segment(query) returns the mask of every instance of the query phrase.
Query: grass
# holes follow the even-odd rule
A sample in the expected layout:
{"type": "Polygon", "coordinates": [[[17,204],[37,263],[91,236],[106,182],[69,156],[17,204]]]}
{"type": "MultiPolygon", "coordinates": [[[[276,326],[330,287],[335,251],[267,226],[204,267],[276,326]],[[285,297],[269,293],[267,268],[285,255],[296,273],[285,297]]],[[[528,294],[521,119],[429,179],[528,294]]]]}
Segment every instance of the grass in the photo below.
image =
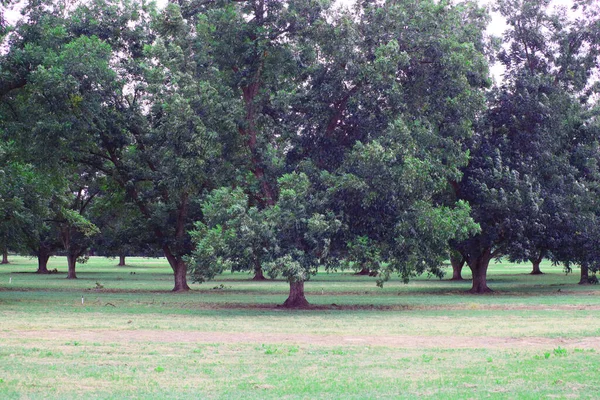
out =
{"type": "Polygon", "coordinates": [[[542,264],[543,276],[529,276],[529,265],[492,264],[489,283],[496,293],[485,296],[466,295],[470,282],[453,282],[422,277],[405,285],[395,279],[379,289],[372,278],[345,273],[319,274],[306,284],[307,298],[317,309],[296,311],[277,308],[286,298],[288,287],[284,281],[252,282],[247,274],[224,274],[212,282],[192,285],[192,293],[171,294],[172,276],[164,259],[128,258],[128,267],[116,267],[116,260],[91,257],[89,263],[78,267],[79,280],[66,280],[66,261],[61,257],[52,258],[49,269],[57,268],[62,273],[37,276],[35,260],[12,256],[12,264],[0,267],[0,399],[26,398],[205,398],[209,399],[254,398],[341,398],[345,399],[398,398],[598,398],[593,374],[600,368],[600,317],[600,286],[577,286],[577,275],[565,275],[560,267],[542,264]]]}

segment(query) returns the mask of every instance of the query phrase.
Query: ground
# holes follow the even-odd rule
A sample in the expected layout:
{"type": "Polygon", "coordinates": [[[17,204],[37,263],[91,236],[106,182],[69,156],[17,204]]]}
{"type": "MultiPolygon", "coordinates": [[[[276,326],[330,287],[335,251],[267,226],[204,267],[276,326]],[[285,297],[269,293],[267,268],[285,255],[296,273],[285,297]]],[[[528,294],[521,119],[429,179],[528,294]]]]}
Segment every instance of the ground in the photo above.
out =
{"type": "Polygon", "coordinates": [[[595,373],[600,367],[600,319],[596,317],[600,306],[600,286],[579,287],[577,274],[566,276],[560,268],[542,264],[543,276],[529,276],[529,265],[492,264],[489,284],[496,292],[485,296],[466,295],[470,281],[460,283],[422,278],[405,285],[398,281],[389,282],[382,290],[376,287],[373,278],[344,273],[320,274],[306,284],[307,298],[315,307],[308,310],[287,310],[276,306],[286,299],[287,287],[284,281],[255,282],[246,274],[225,274],[212,282],[192,285],[191,293],[170,294],[172,276],[164,259],[128,259],[129,267],[116,267],[117,260],[92,258],[89,263],[78,267],[78,281],[65,280],[66,261],[55,257],[49,265],[62,273],[42,276],[34,274],[36,261],[13,256],[11,264],[0,268],[0,398],[280,398],[484,398],[597,398],[595,373]]]}

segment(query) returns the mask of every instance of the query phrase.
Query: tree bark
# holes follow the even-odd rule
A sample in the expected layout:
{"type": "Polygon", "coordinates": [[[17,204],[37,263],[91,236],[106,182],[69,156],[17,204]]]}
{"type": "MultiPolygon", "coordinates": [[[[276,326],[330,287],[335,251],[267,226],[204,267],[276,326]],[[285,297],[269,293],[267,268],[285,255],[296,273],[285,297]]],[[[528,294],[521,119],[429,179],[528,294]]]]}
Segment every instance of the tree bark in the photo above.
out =
{"type": "Polygon", "coordinates": [[[539,260],[530,260],[532,263],[532,272],[529,274],[534,275],[539,275],[543,274],[543,273],[540,268],[540,265],[541,261],[539,260]]]}
{"type": "Polygon", "coordinates": [[[537,259],[535,258],[529,259],[532,263],[532,270],[531,275],[540,275],[544,273],[540,270],[540,265],[544,257],[546,252],[543,250],[541,250],[537,259]]]}
{"type": "Polygon", "coordinates": [[[6,248],[4,248],[2,254],[2,260],[1,264],[9,264],[8,255],[8,249],[6,248]]]}
{"type": "Polygon", "coordinates": [[[263,207],[275,205],[275,194],[273,189],[265,176],[265,171],[262,164],[257,146],[258,140],[257,141],[258,133],[256,126],[256,98],[260,91],[261,85],[260,81],[262,70],[262,59],[260,66],[256,71],[254,77],[254,81],[247,86],[242,87],[243,98],[246,112],[245,121],[245,126],[238,129],[241,135],[247,137],[247,144],[251,157],[251,171],[260,184],[261,192],[257,199],[263,207]]]}
{"type": "Polygon", "coordinates": [[[294,282],[289,282],[290,288],[289,296],[283,304],[283,307],[288,308],[305,308],[309,307],[309,304],[305,297],[304,292],[304,281],[292,281],[294,282]]]}
{"type": "Polygon", "coordinates": [[[126,265],[125,261],[126,257],[125,255],[119,255],[119,261],[118,266],[126,266],[126,265]]]}
{"type": "Polygon", "coordinates": [[[67,279],[77,279],[76,272],[76,268],[77,256],[70,254],[67,255],[68,268],[68,272],[67,279]]]}
{"type": "Polygon", "coordinates": [[[468,264],[472,272],[472,287],[469,291],[469,293],[476,294],[483,294],[493,292],[487,285],[487,272],[491,258],[492,260],[491,249],[487,248],[475,257],[469,260],[468,264]]]}
{"type": "Polygon", "coordinates": [[[451,255],[450,257],[450,261],[452,266],[453,271],[453,275],[451,279],[449,280],[454,281],[463,281],[464,279],[462,276],[462,270],[464,266],[465,262],[465,261],[464,257],[460,256],[451,255]]]}
{"type": "Polygon", "coordinates": [[[39,274],[48,274],[49,272],[47,268],[47,266],[49,259],[51,255],[49,250],[43,247],[40,247],[38,251],[37,257],[38,259],[38,269],[36,272],[39,274]]]}
{"type": "Polygon", "coordinates": [[[174,274],[174,284],[173,292],[183,292],[191,290],[187,283],[187,267],[185,263],[181,257],[175,257],[170,254],[167,258],[173,270],[174,274]]]}
{"type": "MultiPolygon", "coordinates": [[[[180,292],[189,291],[190,289],[187,283],[187,266],[180,254],[174,254],[168,244],[164,243],[163,248],[164,253],[174,273],[174,281],[175,285],[172,291],[175,292],[180,292]]],[[[175,237],[179,243],[183,242],[186,232],[185,225],[188,209],[189,196],[187,192],[181,193],[181,200],[178,208],[175,237]]]]}
{"type": "Polygon", "coordinates": [[[255,259],[254,264],[254,276],[252,279],[252,280],[257,281],[261,281],[266,280],[266,277],[265,277],[261,266],[259,261],[255,259]]]}
{"type": "Polygon", "coordinates": [[[582,285],[587,285],[590,283],[589,280],[589,271],[588,264],[586,263],[581,263],[581,274],[579,284],[582,285]]]}

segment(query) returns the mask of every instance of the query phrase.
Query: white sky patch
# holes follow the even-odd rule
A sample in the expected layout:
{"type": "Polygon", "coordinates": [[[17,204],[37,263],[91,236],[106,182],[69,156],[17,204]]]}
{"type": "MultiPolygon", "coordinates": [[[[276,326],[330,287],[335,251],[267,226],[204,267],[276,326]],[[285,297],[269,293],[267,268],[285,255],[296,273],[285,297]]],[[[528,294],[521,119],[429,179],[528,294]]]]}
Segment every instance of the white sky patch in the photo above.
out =
{"type": "Polygon", "coordinates": [[[7,21],[12,22],[16,21],[19,19],[20,15],[20,13],[18,9],[12,8],[5,9],[4,14],[4,15],[7,21]]]}
{"type": "Polygon", "coordinates": [[[4,15],[5,20],[10,24],[12,24],[19,20],[22,17],[20,11],[24,6],[24,1],[21,1],[8,7],[2,7],[2,8],[4,15]]]}

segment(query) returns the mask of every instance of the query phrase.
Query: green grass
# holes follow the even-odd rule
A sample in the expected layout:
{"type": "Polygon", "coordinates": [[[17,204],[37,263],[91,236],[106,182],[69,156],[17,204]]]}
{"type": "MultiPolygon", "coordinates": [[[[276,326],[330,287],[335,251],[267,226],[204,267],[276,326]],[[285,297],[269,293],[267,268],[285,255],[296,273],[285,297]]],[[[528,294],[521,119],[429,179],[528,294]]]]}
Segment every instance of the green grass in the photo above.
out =
{"type": "Polygon", "coordinates": [[[66,280],[65,258],[52,258],[49,269],[57,268],[61,274],[35,275],[36,260],[12,256],[10,265],[0,267],[0,399],[27,398],[201,398],[220,399],[243,398],[369,399],[376,398],[598,398],[594,374],[600,367],[600,317],[600,286],[577,286],[578,275],[565,275],[560,267],[542,264],[543,276],[529,276],[529,265],[493,264],[490,269],[489,285],[496,291],[491,295],[477,296],[465,294],[471,283],[419,278],[406,285],[396,279],[377,289],[374,278],[343,273],[319,274],[306,284],[307,299],[318,308],[307,310],[287,310],[276,307],[287,297],[288,286],[284,281],[253,282],[247,274],[225,274],[204,285],[193,284],[191,293],[173,294],[171,272],[164,259],[130,258],[126,267],[116,267],[116,260],[91,257],[89,263],[78,267],[78,280],[66,280]]]}

